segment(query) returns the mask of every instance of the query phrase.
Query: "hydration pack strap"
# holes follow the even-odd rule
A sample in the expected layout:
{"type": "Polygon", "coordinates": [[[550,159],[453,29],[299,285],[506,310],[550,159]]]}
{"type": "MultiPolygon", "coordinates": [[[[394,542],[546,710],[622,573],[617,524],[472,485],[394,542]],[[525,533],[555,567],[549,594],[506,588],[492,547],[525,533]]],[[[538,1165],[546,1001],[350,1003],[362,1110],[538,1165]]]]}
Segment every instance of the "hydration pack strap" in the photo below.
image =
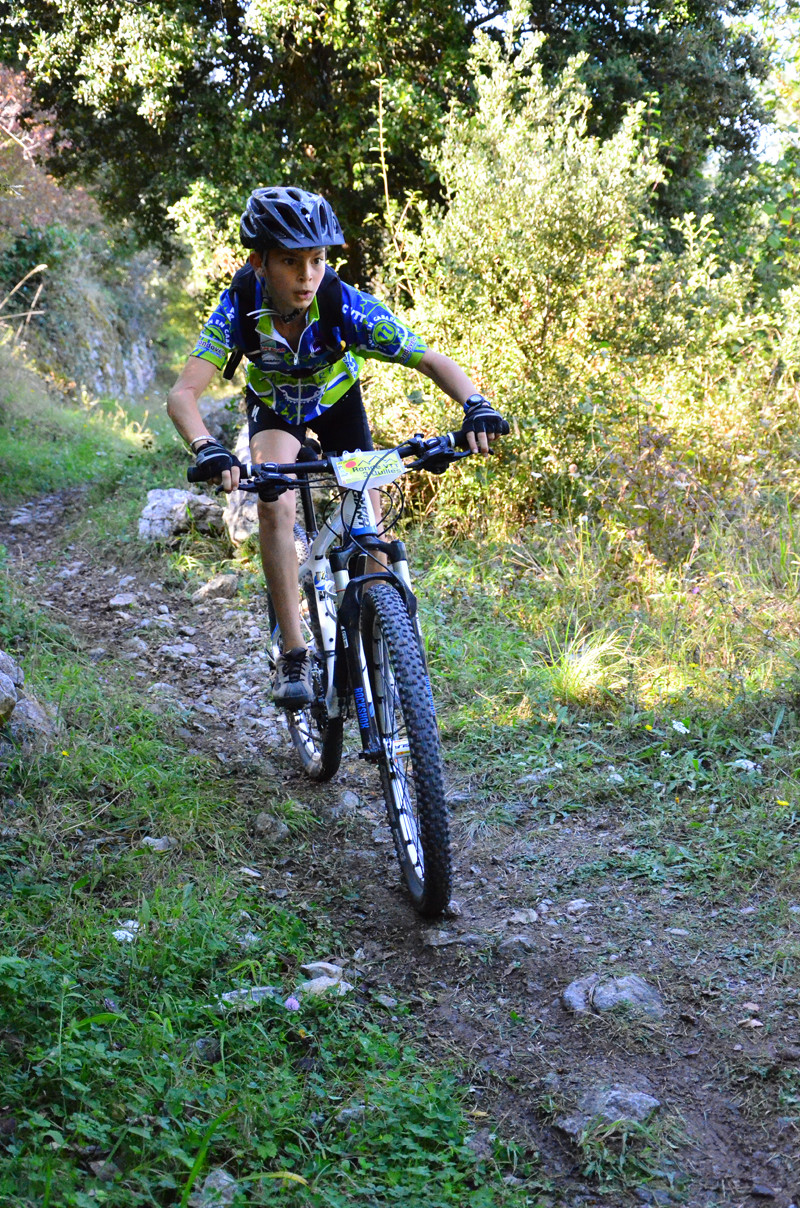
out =
{"type": "MultiPolygon", "coordinates": [[[[251,312],[260,310],[263,304],[261,284],[249,263],[241,267],[235,274],[228,291],[233,309],[231,332],[233,348],[223,371],[223,378],[231,380],[244,355],[253,360],[260,354],[260,342],[257,326],[258,319],[251,312]]],[[[342,283],[335,271],[326,265],[325,275],[316,295],[319,313],[319,332],[322,344],[329,356],[325,361],[312,370],[287,367],[284,371],[291,376],[300,378],[310,376],[326,365],[335,364],[346,351],[347,345],[343,332],[344,323],[342,309],[342,283]]]]}

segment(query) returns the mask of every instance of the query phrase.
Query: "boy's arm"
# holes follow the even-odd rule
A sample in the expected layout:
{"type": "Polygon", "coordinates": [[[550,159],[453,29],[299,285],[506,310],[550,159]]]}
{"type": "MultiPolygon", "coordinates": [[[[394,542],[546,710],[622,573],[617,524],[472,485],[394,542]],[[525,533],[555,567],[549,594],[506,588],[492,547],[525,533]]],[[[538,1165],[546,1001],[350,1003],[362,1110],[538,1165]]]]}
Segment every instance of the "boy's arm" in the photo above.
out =
{"type": "MultiPolygon", "coordinates": [[[[198,401],[210,383],[216,371],[216,366],[207,360],[194,356],[190,356],[168,396],[167,412],[178,432],[189,445],[204,438],[213,440],[199,412],[198,401]]],[[[226,492],[237,488],[240,472],[235,466],[223,472],[221,478],[223,488],[226,492]]]]}
{"type": "MultiPolygon", "coordinates": [[[[480,391],[460,366],[446,355],[427,349],[415,368],[429,378],[445,393],[462,406],[471,395],[480,395],[480,391]]],[[[467,432],[466,436],[468,444],[472,452],[488,453],[489,442],[497,438],[495,433],[477,432],[477,440],[474,432],[467,432]]]]}

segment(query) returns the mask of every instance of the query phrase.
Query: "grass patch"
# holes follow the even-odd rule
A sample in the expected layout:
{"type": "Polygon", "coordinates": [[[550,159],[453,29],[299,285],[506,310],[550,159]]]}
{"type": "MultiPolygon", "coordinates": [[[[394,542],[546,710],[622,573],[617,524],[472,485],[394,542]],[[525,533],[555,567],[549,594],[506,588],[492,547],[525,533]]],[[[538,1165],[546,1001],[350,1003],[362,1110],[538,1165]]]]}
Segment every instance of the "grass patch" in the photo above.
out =
{"type": "Polygon", "coordinates": [[[610,812],[625,825],[630,852],[603,859],[603,869],[658,880],[667,868],[701,890],[728,885],[743,893],[763,879],[794,891],[798,881],[800,719],[797,706],[798,615],[788,555],[786,580],[777,586],[746,542],[738,546],[732,534],[708,551],[706,568],[668,570],[648,560],[638,567],[602,533],[546,525],[510,543],[485,544],[474,561],[457,547],[447,555],[421,544],[428,569],[418,585],[437,699],[444,701],[442,728],[448,760],[482,802],[478,828],[512,826],[519,814],[545,828],[579,812],[586,825],[610,812]],[[736,607],[721,607],[722,582],[727,597],[736,596],[736,607]]]}

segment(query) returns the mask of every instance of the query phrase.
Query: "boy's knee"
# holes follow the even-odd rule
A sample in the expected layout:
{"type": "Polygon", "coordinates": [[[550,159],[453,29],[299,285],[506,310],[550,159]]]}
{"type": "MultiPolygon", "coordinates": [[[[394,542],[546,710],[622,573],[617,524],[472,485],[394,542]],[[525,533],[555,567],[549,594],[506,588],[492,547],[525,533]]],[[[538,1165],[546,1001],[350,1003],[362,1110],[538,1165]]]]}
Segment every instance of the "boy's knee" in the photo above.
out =
{"type": "Polygon", "coordinates": [[[293,528],[295,513],[295,500],[293,491],[288,491],[273,502],[266,502],[259,499],[257,505],[257,513],[260,527],[269,531],[274,531],[284,528],[293,528]]]}

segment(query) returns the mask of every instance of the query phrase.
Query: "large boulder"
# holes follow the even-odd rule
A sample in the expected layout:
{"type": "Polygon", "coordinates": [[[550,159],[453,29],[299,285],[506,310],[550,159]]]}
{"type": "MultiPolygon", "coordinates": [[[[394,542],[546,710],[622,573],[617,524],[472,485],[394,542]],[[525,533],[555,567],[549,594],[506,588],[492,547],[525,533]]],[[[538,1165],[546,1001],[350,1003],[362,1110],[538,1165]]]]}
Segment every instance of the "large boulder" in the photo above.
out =
{"type": "Polygon", "coordinates": [[[24,683],[24,673],[19,664],[4,651],[0,650],[0,672],[8,676],[16,687],[20,688],[24,683]]]}
{"type": "MultiPolygon", "coordinates": [[[[252,535],[258,532],[257,495],[251,492],[234,491],[229,494],[223,514],[223,520],[233,546],[240,546],[252,535]]],[[[248,428],[246,423],[239,431],[234,448],[235,455],[243,463],[249,462],[250,456],[248,428]]]]}
{"type": "Polygon", "coordinates": [[[5,723],[11,716],[18,702],[16,687],[12,679],[5,672],[0,671],[0,724],[5,723]]]}
{"type": "Polygon", "coordinates": [[[194,528],[204,533],[219,533],[223,531],[222,507],[208,496],[176,488],[148,490],[148,501],[139,519],[139,538],[145,541],[168,541],[194,528]]]}
{"type": "Polygon", "coordinates": [[[45,745],[56,733],[56,717],[53,712],[31,697],[24,697],[18,700],[8,723],[8,732],[13,739],[25,747],[32,745],[38,746],[45,745]]]}

